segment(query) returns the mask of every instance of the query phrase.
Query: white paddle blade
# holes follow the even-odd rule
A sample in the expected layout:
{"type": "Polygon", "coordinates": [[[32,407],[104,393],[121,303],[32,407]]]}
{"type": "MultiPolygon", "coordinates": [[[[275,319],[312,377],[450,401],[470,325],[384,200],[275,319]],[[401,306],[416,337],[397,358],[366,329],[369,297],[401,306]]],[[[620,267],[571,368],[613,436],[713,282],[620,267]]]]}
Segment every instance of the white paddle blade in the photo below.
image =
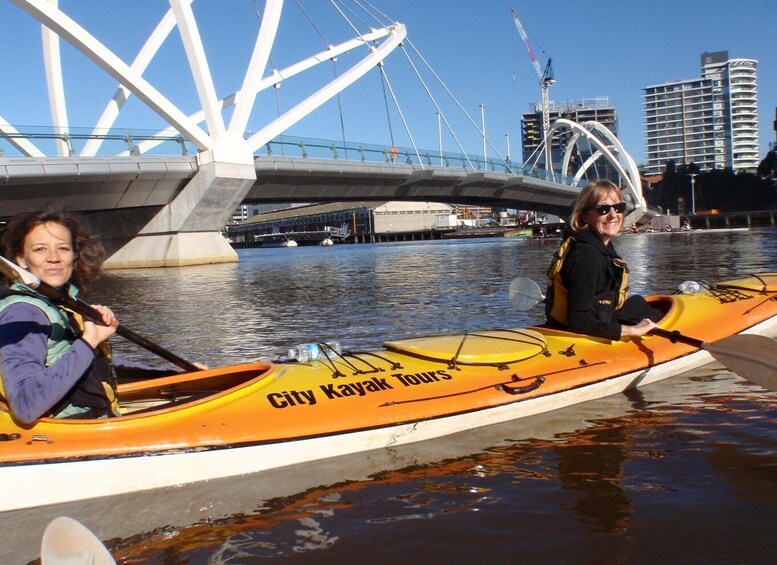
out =
{"type": "Polygon", "coordinates": [[[31,273],[23,269],[14,263],[2,256],[0,256],[0,272],[1,272],[12,281],[20,281],[32,288],[37,288],[40,283],[40,279],[31,273]]]}
{"type": "Polygon", "coordinates": [[[771,391],[777,391],[777,341],[764,336],[748,334],[738,334],[712,342],[705,342],[703,346],[715,359],[730,370],[751,382],[771,391]]]}
{"type": "Polygon", "coordinates": [[[60,516],[51,521],[46,528],[43,535],[41,549],[41,565],[74,565],[78,564],[115,565],[115,561],[103,544],[91,531],[79,522],[66,516],[60,516]]]}
{"type": "Polygon", "coordinates": [[[545,299],[539,286],[533,280],[519,276],[512,281],[509,290],[509,299],[512,306],[517,309],[526,312],[545,299]]]}

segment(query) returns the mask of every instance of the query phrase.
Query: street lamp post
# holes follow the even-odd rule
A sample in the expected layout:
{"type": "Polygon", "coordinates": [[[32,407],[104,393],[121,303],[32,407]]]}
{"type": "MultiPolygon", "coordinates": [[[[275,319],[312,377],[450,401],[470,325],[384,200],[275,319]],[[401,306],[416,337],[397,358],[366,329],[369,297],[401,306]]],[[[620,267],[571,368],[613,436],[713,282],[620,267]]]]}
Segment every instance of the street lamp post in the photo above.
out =
{"type": "Polygon", "coordinates": [[[696,214],[695,199],[695,177],[699,174],[695,173],[689,173],[688,175],[691,179],[691,213],[695,215],[696,214]]]}
{"type": "Polygon", "coordinates": [[[438,133],[438,144],[440,163],[440,167],[444,166],[443,162],[442,143],[441,115],[439,111],[436,112],[437,117],[438,133]]]}
{"type": "Polygon", "coordinates": [[[483,153],[484,169],[487,160],[486,151],[486,139],[485,116],[485,105],[481,103],[479,106],[481,110],[482,135],[483,141],[483,153]]]}

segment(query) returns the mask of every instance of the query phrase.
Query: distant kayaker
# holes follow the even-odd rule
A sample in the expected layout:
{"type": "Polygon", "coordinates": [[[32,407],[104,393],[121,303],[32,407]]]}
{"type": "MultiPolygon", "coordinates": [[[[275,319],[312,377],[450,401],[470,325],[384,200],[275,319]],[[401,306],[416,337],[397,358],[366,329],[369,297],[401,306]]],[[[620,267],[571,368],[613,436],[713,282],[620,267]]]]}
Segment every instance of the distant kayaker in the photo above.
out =
{"type": "MultiPolygon", "coordinates": [[[[31,423],[43,416],[82,418],[118,415],[114,364],[129,369],[155,370],[144,365],[111,359],[106,341],[114,334],[119,324],[110,307],[93,305],[102,315],[103,325],[96,324],[58,306],[44,295],[19,282],[14,282],[0,291],[0,395],[7,401],[14,416],[23,423],[31,423]]],[[[74,216],[62,211],[48,209],[19,215],[11,220],[2,234],[2,255],[46,283],[73,296],[84,290],[98,278],[104,255],[102,244],[80,225],[74,216]]]]}
{"type": "Polygon", "coordinates": [[[627,204],[622,200],[621,192],[615,184],[605,179],[589,182],[581,191],[570,218],[569,227],[564,230],[562,245],[556,253],[548,273],[548,286],[546,304],[547,326],[612,340],[644,335],[654,328],[664,313],[652,307],[639,295],[627,297],[628,271],[625,261],[617,254],[611,240],[621,229],[627,204]]]}

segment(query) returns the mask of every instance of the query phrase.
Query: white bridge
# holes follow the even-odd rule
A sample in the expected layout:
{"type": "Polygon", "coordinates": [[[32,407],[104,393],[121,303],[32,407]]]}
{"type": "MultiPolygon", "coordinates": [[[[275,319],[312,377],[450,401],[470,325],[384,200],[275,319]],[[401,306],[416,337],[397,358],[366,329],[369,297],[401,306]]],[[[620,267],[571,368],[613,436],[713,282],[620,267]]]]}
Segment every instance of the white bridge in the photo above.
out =
{"type": "Polygon", "coordinates": [[[370,15],[376,23],[359,33],[359,21],[341,12],[357,35],[282,69],[271,68],[270,57],[279,27],[284,0],[266,0],[253,46],[239,90],[219,96],[190,0],[170,0],[170,6],[131,63],[122,59],[62,9],[55,0],[10,0],[19,10],[19,16],[37,19],[43,38],[43,56],[52,122],[43,134],[14,125],[14,117],[0,107],[0,136],[14,151],[0,152],[0,205],[4,216],[54,203],[85,214],[104,237],[110,256],[107,267],[175,266],[238,260],[236,254],[219,233],[241,201],[306,202],[325,200],[409,200],[488,204],[568,214],[588,169],[603,157],[616,169],[635,209],[626,222],[639,221],[645,210],[636,166],[615,137],[599,124],[576,124],[561,119],[552,126],[548,139],[563,133],[566,145],[561,164],[535,162],[519,167],[500,157],[496,162],[469,157],[451,130],[459,148],[460,164],[450,162],[448,154],[419,150],[399,109],[410,144],[399,155],[385,150],[374,159],[365,158],[364,147],[332,142],[336,154],[319,158],[308,154],[285,156],[272,151],[287,130],[374,69],[394,99],[384,62],[394,50],[406,50],[407,30],[400,22],[388,22],[380,12],[370,15]],[[60,49],[63,39],[119,84],[91,131],[81,133],[69,125],[60,49]],[[188,69],[196,91],[199,111],[186,113],[142,76],[174,30],[180,35],[186,60],[176,72],[188,69]],[[349,57],[352,64],[285,111],[265,121],[257,131],[248,131],[258,94],[278,89],[283,83],[320,65],[349,57]],[[119,116],[133,95],[156,115],[163,127],[150,134],[116,133],[119,116]],[[581,144],[587,145],[585,164],[573,164],[570,157],[581,144]]]}

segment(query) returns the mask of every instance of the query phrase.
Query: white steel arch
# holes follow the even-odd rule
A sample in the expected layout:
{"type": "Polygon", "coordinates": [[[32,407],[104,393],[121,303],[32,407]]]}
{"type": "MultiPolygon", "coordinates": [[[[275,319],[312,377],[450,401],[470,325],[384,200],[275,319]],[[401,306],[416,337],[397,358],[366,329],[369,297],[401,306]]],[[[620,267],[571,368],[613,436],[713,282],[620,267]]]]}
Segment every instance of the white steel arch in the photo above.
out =
{"type": "MultiPolygon", "coordinates": [[[[44,59],[55,130],[67,134],[68,127],[58,39],[63,38],[119,82],[118,89],[106,106],[94,128],[94,132],[110,129],[130,96],[135,95],[170,125],[163,133],[178,132],[195,145],[200,153],[214,152],[229,156],[227,160],[234,163],[237,154],[243,155],[237,161],[246,163],[251,160],[254,151],[336,95],[376,66],[406,38],[406,27],[400,23],[369,31],[341,44],[332,46],[282,70],[267,74],[267,64],[277,32],[284,0],[267,0],[251,58],[240,90],[222,99],[218,98],[191,5],[194,0],[169,0],[171,7],[151,34],[131,65],[125,63],[83,27],[59,9],[57,0],[10,0],[41,23],[44,39],[44,59]],[[244,134],[258,93],[318,64],[329,61],[338,55],[360,47],[366,48],[366,55],[349,69],[246,140],[244,134]],[[171,33],[176,27],[181,34],[189,67],[196,87],[201,110],[188,116],[141,76],[171,33]],[[224,124],[223,111],[231,106],[235,106],[229,124],[224,124]],[[204,121],[208,131],[199,126],[204,121]]],[[[99,138],[86,142],[80,155],[95,156],[103,143],[99,138]]],[[[42,154],[30,142],[16,146],[25,156],[37,156],[42,154]]],[[[141,154],[160,142],[149,141],[136,146],[141,154]]],[[[58,144],[59,155],[67,155],[70,148],[63,142],[58,144]]],[[[12,133],[10,125],[0,118],[0,131],[12,133]]]]}
{"type": "MultiPolygon", "coordinates": [[[[392,33],[394,26],[390,26],[372,31],[358,38],[354,38],[335,46],[330,46],[325,50],[285,68],[280,70],[273,69],[271,74],[260,79],[252,90],[254,97],[260,92],[268,88],[280,85],[283,81],[292,77],[321,63],[327,62],[338,56],[362,45],[366,42],[372,42],[383,38],[392,33]]],[[[278,130],[278,118],[262,130],[263,135],[255,139],[251,144],[255,150],[267,143],[277,134],[269,129],[274,124],[273,130],[278,130]]],[[[241,91],[231,94],[218,102],[223,110],[236,104],[241,91]]],[[[138,144],[139,150],[141,154],[162,143],[160,140],[146,140],[138,144]]],[[[328,99],[319,97],[319,102],[305,107],[305,112],[297,115],[296,121],[308,114],[328,99]]],[[[345,84],[345,79],[338,82],[329,83],[337,89],[329,98],[335,95],[351,83],[345,84]]],[[[198,111],[188,117],[199,124],[206,119],[203,111],[198,111]]],[[[178,131],[172,126],[158,133],[159,138],[170,137],[178,131]]],[[[380,61],[391,51],[381,45],[380,61]]],[[[366,65],[354,79],[358,78],[373,67],[366,65]]],[[[234,129],[235,115],[230,123],[230,129],[234,129]]],[[[403,35],[396,38],[398,44],[406,32],[402,30],[403,35]]],[[[122,156],[129,153],[123,151],[122,156]]]]}
{"type": "MultiPolygon", "coordinates": [[[[581,124],[565,119],[558,119],[552,124],[545,140],[546,145],[550,143],[554,136],[570,131],[571,135],[564,148],[559,173],[579,179],[601,158],[605,158],[620,176],[625,199],[632,203],[634,210],[626,218],[624,224],[630,225],[641,220],[647,209],[646,203],[642,193],[640,176],[636,163],[617,138],[608,128],[596,121],[585,122],[581,124]],[[573,162],[572,158],[578,145],[582,140],[596,149],[576,170],[572,170],[573,162]]],[[[551,153],[547,169],[551,171],[555,170],[551,153]]]]}
{"type": "MultiPolygon", "coordinates": [[[[176,127],[202,151],[212,146],[212,138],[151,85],[134,69],[129,66],[85,29],[59,9],[55,3],[51,3],[46,0],[10,0],[16,5],[30,14],[44,26],[67,41],[105,71],[112,76],[142,100],[159,115],[176,127]]],[[[49,82],[50,98],[57,98],[64,95],[60,85],[49,82]]],[[[58,55],[47,58],[47,64],[61,66],[61,61],[58,55]]],[[[68,128],[68,123],[53,124],[59,128],[68,128]]]]}

